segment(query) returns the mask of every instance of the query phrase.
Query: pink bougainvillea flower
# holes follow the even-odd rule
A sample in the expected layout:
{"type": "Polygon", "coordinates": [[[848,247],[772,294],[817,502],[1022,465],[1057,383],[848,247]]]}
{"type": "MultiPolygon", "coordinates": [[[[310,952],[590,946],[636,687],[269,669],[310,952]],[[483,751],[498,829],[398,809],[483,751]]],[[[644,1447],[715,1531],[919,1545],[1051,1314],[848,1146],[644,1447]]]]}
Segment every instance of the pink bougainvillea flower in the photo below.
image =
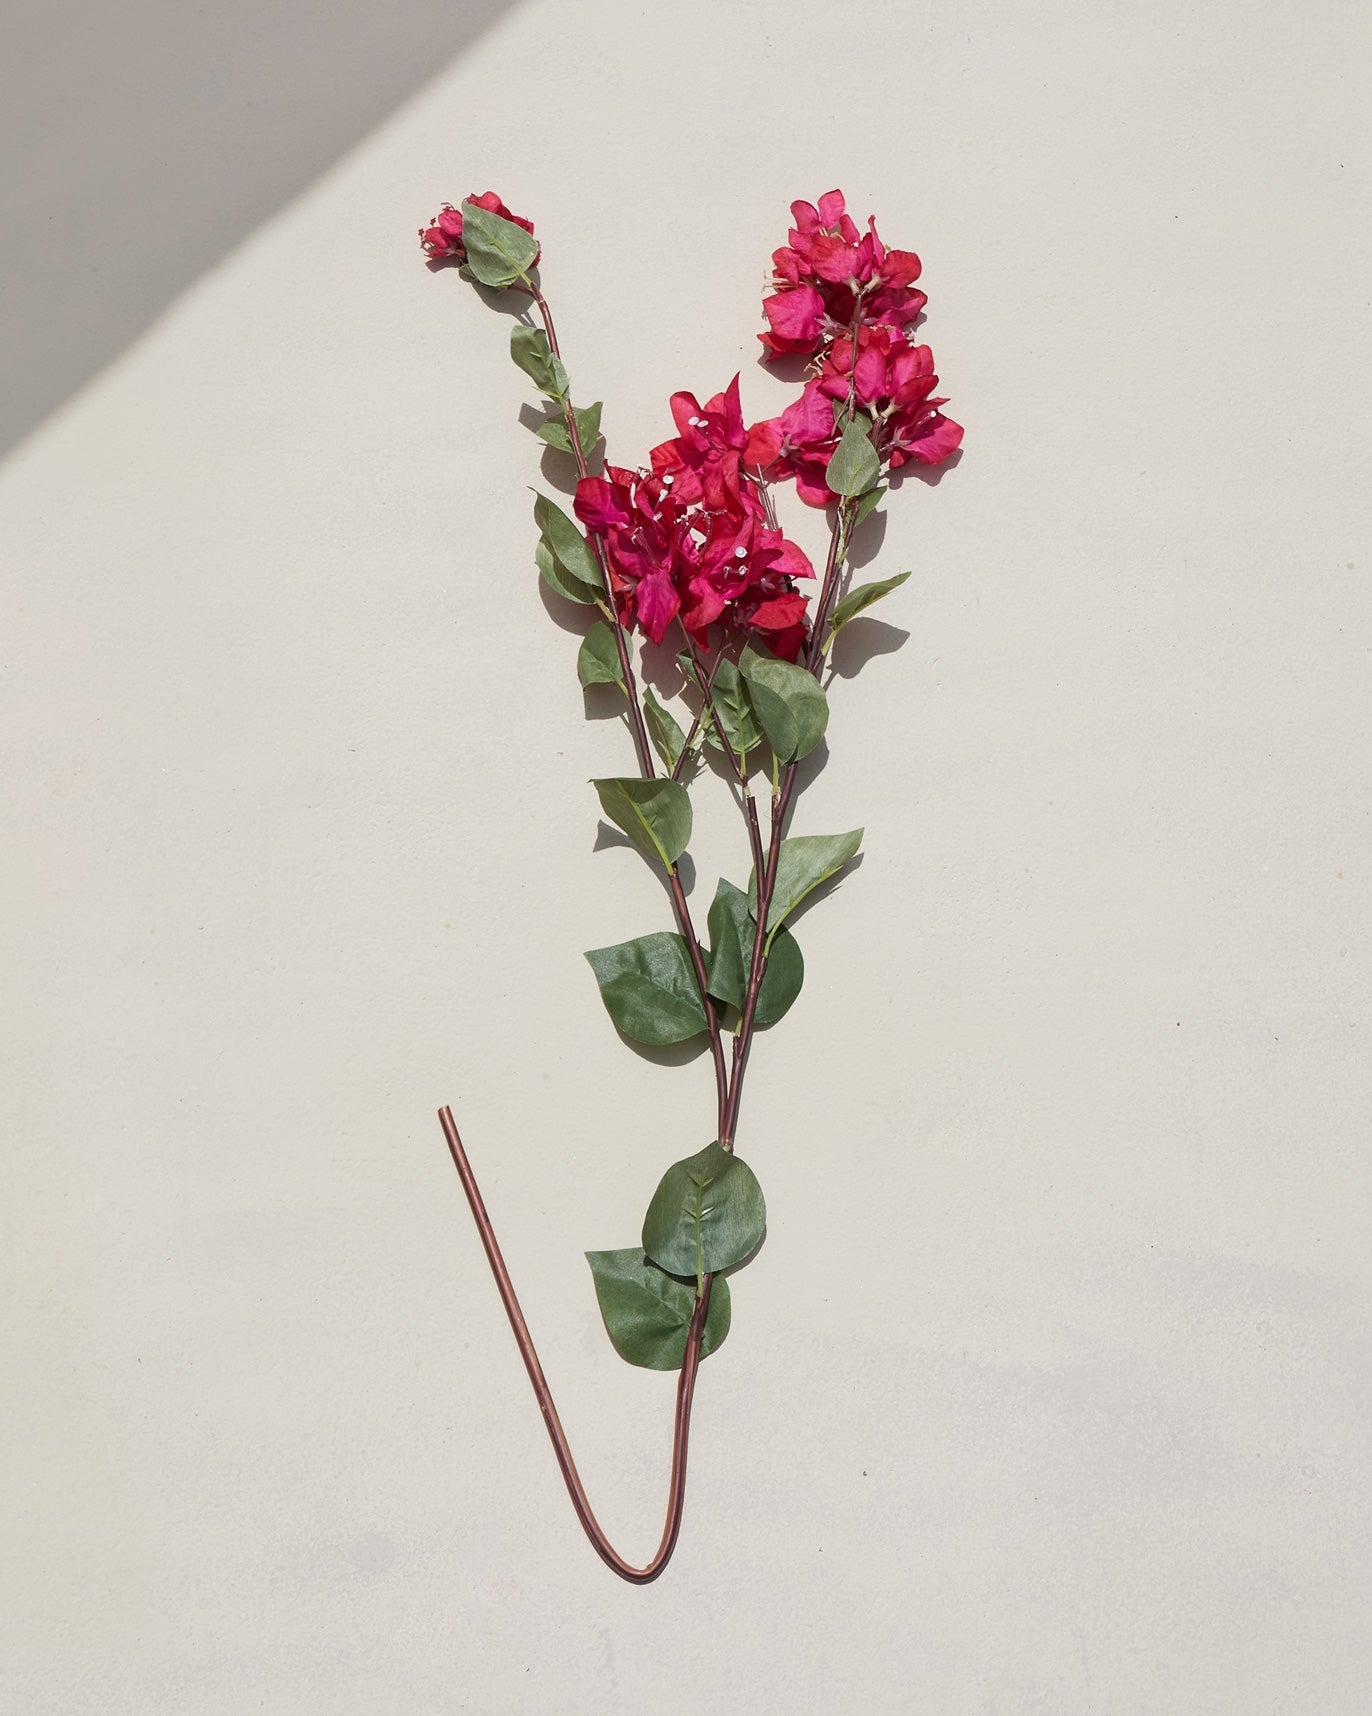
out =
{"type": "Polygon", "coordinates": [[[701,405],[693,394],[680,391],[671,397],[670,406],[679,435],[651,450],[650,459],[655,475],[672,476],[679,500],[700,500],[707,509],[717,512],[761,509],[755,497],[744,492],[740,479],[740,466],[746,443],[739,394],[739,376],[735,376],[726,389],[701,405]]]}
{"type": "Polygon", "coordinates": [[[812,565],[801,549],[768,523],[760,488],[763,470],[797,460],[804,449],[833,445],[833,404],[814,381],[780,418],[744,431],[737,375],[725,389],[702,404],[688,391],[673,395],[670,404],[678,435],[652,450],[651,469],[635,471],[613,466],[579,482],[573,505],[579,521],[601,540],[615,610],[620,620],[660,644],[677,618],[698,646],[710,649],[712,628],[726,638],[755,635],[776,653],[794,661],[807,636],[806,597],[798,592],[795,581],[814,577],[812,565]]]}
{"type": "Polygon", "coordinates": [[[751,427],[745,449],[745,466],[750,470],[760,470],[768,480],[795,479],[799,497],[811,506],[824,506],[835,500],[824,479],[825,468],[837,442],[833,404],[816,379],[806,384],[799,398],[776,418],[751,427]]]}
{"type": "Polygon", "coordinates": [[[836,339],[825,359],[816,386],[831,399],[846,400],[851,390],[859,403],[878,421],[878,446],[895,470],[911,460],[928,465],[938,465],[955,450],[963,438],[963,428],[938,411],[947,400],[931,397],[938,384],[932,353],[928,345],[913,345],[888,327],[861,328],[856,347],[851,338],[836,339]]]}
{"type": "Polygon", "coordinates": [[[764,299],[763,309],[770,325],[767,331],[757,336],[772,355],[809,355],[817,348],[825,325],[825,307],[822,295],[813,285],[798,283],[789,289],[780,291],[764,299]]]}
{"type": "Polygon", "coordinates": [[[806,634],[805,617],[807,598],[795,590],[794,579],[814,577],[813,567],[801,549],[782,534],[749,515],[732,531],[722,530],[704,544],[692,546],[681,620],[698,645],[709,648],[709,628],[717,623],[734,635],[765,631],[769,647],[793,660],[806,634]]]}
{"type": "Polygon", "coordinates": [[[628,627],[636,623],[658,644],[681,605],[676,579],[683,508],[674,500],[672,480],[610,465],[605,478],[586,478],[579,482],[572,507],[580,521],[602,539],[612,596],[619,619],[628,627]]]}
{"type": "MultiPolygon", "coordinates": [[[[430,226],[419,230],[419,236],[430,265],[463,264],[466,260],[466,252],[462,242],[463,219],[460,208],[445,204],[430,226]]],[[[532,235],[534,231],[533,222],[510,211],[495,192],[489,191],[480,195],[472,194],[466,200],[521,227],[532,235]]]]}
{"type": "Polygon", "coordinates": [[[802,201],[791,204],[794,226],[788,234],[788,244],[772,254],[776,291],[762,302],[770,327],[759,337],[769,355],[811,355],[820,349],[826,339],[851,328],[856,320],[866,325],[886,325],[901,330],[914,323],[928,298],[912,286],[922,267],[915,252],[886,249],[870,218],[867,232],[862,234],[847,213],[843,193],[831,190],[819,199],[818,207],[802,201]]]}

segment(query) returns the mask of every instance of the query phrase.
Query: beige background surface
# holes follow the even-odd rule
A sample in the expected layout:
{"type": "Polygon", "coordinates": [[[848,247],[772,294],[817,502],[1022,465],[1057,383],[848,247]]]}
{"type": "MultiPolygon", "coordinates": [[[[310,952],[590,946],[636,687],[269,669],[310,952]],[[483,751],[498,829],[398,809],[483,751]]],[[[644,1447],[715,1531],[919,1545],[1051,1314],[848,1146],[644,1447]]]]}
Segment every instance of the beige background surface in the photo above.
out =
{"type": "MultiPolygon", "coordinates": [[[[429,1716],[620,1711],[929,1712],[931,1716],[1365,1716],[1368,1570],[1367,15],[1361,7],[558,5],[520,6],[286,210],[254,233],[11,456],[3,472],[8,955],[3,1174],[3,1707],[26,1716],[429,1716]],[[549,619],[533,579],[527,486],[539,476],[503,322],[453,276],[425,273],[413,230],[439,203],[491,185],[537,220],[570,365],[627,461],[664,436],[671,389],[715,390],[739,367],[750,417],[787,396],[754,361],[760,283],[791,199],[836,185],[925,258],[929,338],[968,441],[958,468],[894,497],[878,569],[915,574],[882,611],[881,651],[835,691],[829,763],[799,805],[798,833],[867,824],[867,859],[802,925],[807,992],[756,1052],[741,1143],[769,1193],[769,1242],[736,1286],[734,1333],[702,1375],[687,1527],[669,1574],[639,1591],[603,1572],[577,1530],[432,1116],[454,1102],[594,1498],[625,1552],[647,1555],[659,1528],[672,1381],[622,1367],[605,1342],[580,1251],[631,1242],[659,1168],[710,1136],[707,1065],[659,1068],[627,1053],[601,1013],[580,950],[666,924],[659,889],[631,853],[599,850],[588,777],[627,766],[621,730],[583,715],[571,637],[549,619]]],[[[732,823],[699,792],[698,898],[740,866],[732,823]]]]}

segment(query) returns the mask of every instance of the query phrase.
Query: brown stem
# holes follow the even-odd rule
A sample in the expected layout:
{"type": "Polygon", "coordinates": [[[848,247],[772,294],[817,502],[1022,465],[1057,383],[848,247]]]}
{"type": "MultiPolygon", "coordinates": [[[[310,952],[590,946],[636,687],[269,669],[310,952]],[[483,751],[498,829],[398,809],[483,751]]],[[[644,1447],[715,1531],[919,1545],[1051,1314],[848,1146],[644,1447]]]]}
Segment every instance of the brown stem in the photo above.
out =
{"type": "Polygon", "coordinates": [[[715,661],[708,677],[704,673],[694,642],[683,626],[682,631],[697,686],[704,700],[697,724],[707,716],[737,781],[749,834],[755,868],[760,876],[762,863],[761,842],[756,807],[745,772],[726,735],[713,700],[713,685],[723,653],[717,651],[715,661]]]}
{"type": "Polygon", "coordinates": [[[673,863],[666,868],[674,909],[701,997],[707,1021],[717,1087],[717,1125],[723,1128],[728,1096],[728,1081],[717,1007],[708,990],[708,976],[704,964],[703,951],[694,931],[688,904],[677,866],[673,863]]]}
{"type": "MultiPolygon", "coordinates": [[[[722,1125],[728,1093],[728,1079],[717,1007],[709,993],[702,946],[695,932],[686,896],[675,865],[668,865],[668,882],[678,927],[687,948],[705,1012],[717,1089],[717,1118],[722,1125]]],[[[611,606],[609,618],[629,707],[635,744],[642,776],[648,779],[656,778],[654,763],[625,632],[613,610],[613,597],[608,560],[601,537],[591,532],[590,541],[600,567],[611,606]]],[[[579,474],[584,481],[590,474],[569,394],[561,403],[579,474]]],[[[528,288],[538,307],[552,354],[561,357],[553,316],[540,288],[529,281],[528,288]]]]}
{"type": "MultiPolygon", "coordinates": [[[[766,949],[768,918],[774,892],[782,838],[796,783],[798,764],[793,761],[786,766],[773,804],[769,846],[765,867],[755,860],[758,887],[757,924],[747,987],[732,1051],[728,1097],[720,1141],[731,1151],[738,1122],[742,1086],[753,1035],[758,999],[766,968],[766,949]]],[[[834,520],[821,593],[814,617],[811,641],[806,657],[807,669],[818,676],[824,654],[819,645],[832,603],[844,555],[849,503],[841,500],[834,520]]]]}
{"type": "MultiPolygon", "coordinates": [[[[600,566],[606,593],[611,605],[610,621],[629,705],[632,726],[641,772],[645,778],[653,778],[655,774],[651,748],[645,725],[623,627],[619,625],[613,611],[613,594],[607,558],[601,538],[596,533],[589,533],[592,549],[600,566]]],[[[560,401],[580,479],[586,480],[590,474],[569,395],[560,401]]],[[[561,355],[551,311],[540,289],[531,285],[530,289],[539,309],[550,349],[556,357],[561,355]]]]}
{"type": "Polygon", "coordinates": [[[571,1500],[584,1531],[601,1559],[620,1577],[635,1584],[648,1584],[661,1573],[674,1551],[680,1528],[684,1501],[691,1404],[705,1323],[708,1313],[712,1276],[706,1275],[694,1305],[677,1392],[667,1511],[661,1543],[650,1561],[642,1568],[633,1567],[615,1551],[593,1513],[481,1195],[449,1107],[443,1107],[438,1116],[546,1426],[571,1500]]]}

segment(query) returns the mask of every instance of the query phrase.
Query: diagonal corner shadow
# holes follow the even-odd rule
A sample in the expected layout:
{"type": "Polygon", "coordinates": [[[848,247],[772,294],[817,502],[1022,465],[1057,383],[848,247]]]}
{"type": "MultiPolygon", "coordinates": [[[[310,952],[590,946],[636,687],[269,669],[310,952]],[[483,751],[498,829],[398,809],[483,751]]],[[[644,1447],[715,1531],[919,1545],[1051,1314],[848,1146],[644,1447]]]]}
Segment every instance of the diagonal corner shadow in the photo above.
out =
{"type": "Polygon", "coordinates": [[[53,0],[11,9],[0,81],[0,156],[6,163],[0,207],[6,237],[0,284],[0,455],[11,448],[137,337],[198,277],[295,196],[519,0],[408,0],[400,10],[367,0],[236,0],[231,6],[187,6],[175,0],[53,0]]]}

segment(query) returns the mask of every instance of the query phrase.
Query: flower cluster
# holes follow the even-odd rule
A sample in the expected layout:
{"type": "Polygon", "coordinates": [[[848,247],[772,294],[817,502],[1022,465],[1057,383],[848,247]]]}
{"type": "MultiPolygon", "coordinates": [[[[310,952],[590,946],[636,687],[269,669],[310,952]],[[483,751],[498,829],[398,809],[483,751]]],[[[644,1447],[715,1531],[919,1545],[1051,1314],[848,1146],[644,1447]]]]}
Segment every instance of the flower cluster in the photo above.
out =
{"type": "Polygon", "coordinates": [[[846,212],[844,194],[836,190],[821,196],[817,207],[801,200],[791,204],[795,226],[788,234],[789,243],[772,254],[777,291],[762,304],[770,329],[758,337],[770,355],[812,355],[827,336],[850,328],[859,311],[862,323],[903,329],[915,321],[928,298],[912,285],[921,273],[920,258],[913,252],[885,248],[871,218],[863,235],[846,212]]]}
{"type": "MultiPolygon", "coordinates": [[[[756,634],[776,656],[795,661],[808,636],[807,601],[795,582],[815,575],[806,555],[775,527],[767,485],[792,479],[803,502],[819,508],[837,501],[825,477],[846,424],[860,421],[885,471],[911,462],[937,466],[958,447],[964,431],[941,413],[932,353],[908,337],[927,300],[915,285],[922,268],[915,252],[886,248],[870,218],[865,233],[851,220],[842,193],[834,189],[812,203],[795,201],[787,244],[773,253],[773,291],[762,301],[768,327],[760,337],[768,359],[785,355],[809,358],[810,375],[799,396],[777,416],[744,429],[737,379],[702,406],[691,393],[675,393],[670,402],[678,434],[652,450],[648,470],[606,466],[604,477],[582,476],[574,511],[600,543],[618,617],[660,645],[676,619],[700,647],[709,648],[712,627],[723,641],[756,634]]],[[[431,267],[467,262],[461,209],[447,204],[419,237],[431,267]]],[[[512,213],[490,190],[468,202],[533,234],[533,223],[512,213]]]]}
{"type": "MultiPolygon", "coordinates": [[[[431,265],[461,264],[468,260],[462,240],[463,218],[460,208],[445,203],[429,227],[419,229],[419,238],[431,265]]],[[[495,192],[489,191],[478,196],[474,194],[466,200],[483,209],[515,224],[532,235],[534,231],[532,222],[511,212],[495,192]]]]}
{"type": "Polygon", "coordinates": [[[873,445],[884,464],[894,471],[912,460],[930,466],[943,462],[961,443],[963,428],[941,414],[931,348],[912,344],[907,336],[928,298],[912,285],[922,266],[913,252],[885,248],[871,219],[863,234],[847,214],[843,194],[834,190],[821,197],[817,207],[801,200],[793,204],[789,244],[773,254],[776,291],[762,303],[770,327],[760,337],[767,354],[811,357],[813,374],[799,399],[776,418],[754,425],[747,436],[746,467],[768,480],[794,479],[801,499],[816,507],[835,501],[824,472],[838,442],[843,416],[856,409],[871,421],[873,445]]]}
{"type": "Polygon", "coordinates": [[[674,394],[670,404],[679,435],[651,450],[651,469],[636,471],[607,465],[605,478],[589,477],[579,482],[573,507],[582,523],[602,539],[611,586],[621,622],[638,625],[658,645],[676,618],[699,646],[708,647],[710,628],[717,624],[733,635],[757,634],[775,655],[794,661],[806,637],[805,599],[793,580],[813,577],[813,568],[803,552],[769,524],[758,486],[743,469],[747,444],[736,376],[727,389],[702,405],[689,393],[674,394]]]}

